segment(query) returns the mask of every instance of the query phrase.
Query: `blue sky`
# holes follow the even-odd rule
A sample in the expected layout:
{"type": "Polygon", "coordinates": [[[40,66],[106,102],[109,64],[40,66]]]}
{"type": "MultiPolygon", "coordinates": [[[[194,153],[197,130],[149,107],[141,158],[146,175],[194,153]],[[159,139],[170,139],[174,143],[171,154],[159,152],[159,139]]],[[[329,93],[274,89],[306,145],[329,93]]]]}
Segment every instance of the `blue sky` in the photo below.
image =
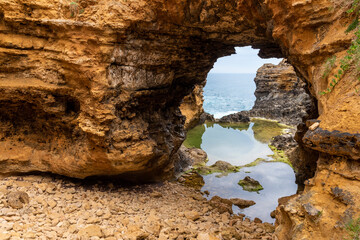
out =
{"type": "Polygon", "coordinates": [[[243,48],[236,47],[236,54],[218,59],[210,73],[256,73],[257,69],[261,67],[263,64],[268,63],[278,64],[282,59],[270,58],[272,59],[262,59],[257,55],[259,50],[248,47],[241,47],[243,48]]]}

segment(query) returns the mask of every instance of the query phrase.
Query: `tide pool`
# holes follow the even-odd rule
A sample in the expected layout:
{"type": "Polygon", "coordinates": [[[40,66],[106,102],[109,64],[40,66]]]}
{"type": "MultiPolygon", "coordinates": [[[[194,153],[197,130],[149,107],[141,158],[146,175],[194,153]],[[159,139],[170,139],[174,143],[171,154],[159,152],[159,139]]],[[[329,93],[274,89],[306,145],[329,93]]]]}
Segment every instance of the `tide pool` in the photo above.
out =
{"type": "MultiPolygon", "coordinates": [[[[233,208],[235,214],[240,212],[253,219],[253,218],[258,217],[264,221],[271,222],[275,222],[269,215],[276,207],[278,198],[291,195],[296,193],[297,189],[294,172],[290,165],[282,162],[261,162],[251,167],[247,167],[241,168],[239,172],[229,174],[219,178],[217,173],[203,176],[205,183],[201,190],[210,192],[209,198],[216,195],[225,198],[241,198],[256,201],[255,205],[245,209],[233,208]],[[265,189],[257,192],[249,192],[244,190],[237,183],[246,176],[250,176],[260,182],[265,189]]],[[[271,156],[274,154],[268,145],[272,137],[281,134],[286,127],[275,122],[257,119],[249,123],[233,124],[227,124],[207,123],[196,127],[188,132],[187,137],[184,143],[185,147],[193,147],[200,148],[207,152],[209,161],[206,163],[209,166],[220,160],[228,162],[235,166],[241,166],[252,163],[259,158],[269,161],[273,160],[271,156]]]]}

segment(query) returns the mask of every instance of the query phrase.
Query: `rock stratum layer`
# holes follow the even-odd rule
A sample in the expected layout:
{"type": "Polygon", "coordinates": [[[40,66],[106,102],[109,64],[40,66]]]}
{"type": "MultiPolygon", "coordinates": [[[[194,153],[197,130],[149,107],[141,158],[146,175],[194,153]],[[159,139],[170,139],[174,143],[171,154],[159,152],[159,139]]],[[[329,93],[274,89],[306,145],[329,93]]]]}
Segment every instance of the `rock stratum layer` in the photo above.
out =
{"type": "MultiPolygon", "coordinates": [[[[217,58],[234,53],[234,46],[252,46],[260,49],[259,55],[263,57],[286,57],[294,67],[299,76],[307,81],[311,93],[318,101],[320,128],[331,135],[331,141],[342,142],[335,130],[353,136],[349,146],[358,146],[359,140],[357,136],[360,128],[360,95],[354,90],[360,83],[356,79],[356,68],[351,68],[330,94],[320,96],[319,92],[325,90],[341,61],[337,61],[329,77],[323,77],[326,59],[335,55],[340,60],[350,45],[354,34],[345,34],[345,30],[355,17],[346,13],[353,2],[348,0],[321,0],[317,1],[301,0],[268,1],[242,0],[217,1],[203,0],[186,1],[182,0],[124,1],[94,0],[73,2],[60,0],[49,1],[11,0],[0,2],[0,172],[5,173],[37,171],[46,171],[79,178],[95,175],[120,175],[124,178],[139,180],[158,179],[170,172],[178,150],[184,138],[183,119],[178,108],[185,96],[191,93],[195,84],[203,84],[207,75],[217,58]]],[[[315,176],[302,195],[297,196],[299,204],[291,205],[291,201],[283,202],[278,211],[278,227],[276,233],[279,239],[342,239],[344,231],[337,222],[345,224],[346,219],[342,217],[345,209],[351,218],[357,217],[360,204],[357,196],[360,185],[357,172],[359,163],[355,155],[331,150],[328,137],[313,137],[313,142],[307,141],[309,147],[321,152],[315,176]],[[352,202],[342,200],[340,188],[351,196],[352,202]],[[314,218],[315,209],[322,209],[320,215],[314,218]],[[324,152],[322,141],[326,141],[324,152]]],[[[307,134],[307,128],[303,126],[300,139],[307,134]]]]}

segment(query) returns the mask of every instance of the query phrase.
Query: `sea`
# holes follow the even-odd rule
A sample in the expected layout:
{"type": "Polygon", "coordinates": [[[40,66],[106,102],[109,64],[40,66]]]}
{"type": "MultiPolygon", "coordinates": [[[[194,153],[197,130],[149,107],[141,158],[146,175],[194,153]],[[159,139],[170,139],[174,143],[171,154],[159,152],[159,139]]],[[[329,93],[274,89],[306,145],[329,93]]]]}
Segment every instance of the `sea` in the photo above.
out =
{"type": "Polygon", "coordinates": [[[250,110],[253,106],[256,99],[254,93],[256,88],[254,80],[256,73],[209,73],[207,79],[207,83],[204,89],[204,105],[203,105],[205,112],[207,112],[214,115],[215,118],[220,118],[223,116],[233,113],[245,110],[250,110]]]}

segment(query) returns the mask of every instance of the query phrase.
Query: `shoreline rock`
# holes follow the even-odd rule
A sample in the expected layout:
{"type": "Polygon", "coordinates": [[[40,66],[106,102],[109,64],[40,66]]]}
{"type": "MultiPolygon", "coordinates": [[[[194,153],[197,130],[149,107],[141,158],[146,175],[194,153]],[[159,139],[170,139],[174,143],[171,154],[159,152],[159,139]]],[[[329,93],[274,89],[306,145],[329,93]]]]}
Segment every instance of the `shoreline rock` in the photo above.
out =
{"type": "Polygon", "coordinates": [[[246,176],[246,177],[238,182],[239,185],[242,186],[243,190],[251,192],[256,192],[260,191],[264,189],[260,183],[256,180],[248,176],[246,176]]]}

